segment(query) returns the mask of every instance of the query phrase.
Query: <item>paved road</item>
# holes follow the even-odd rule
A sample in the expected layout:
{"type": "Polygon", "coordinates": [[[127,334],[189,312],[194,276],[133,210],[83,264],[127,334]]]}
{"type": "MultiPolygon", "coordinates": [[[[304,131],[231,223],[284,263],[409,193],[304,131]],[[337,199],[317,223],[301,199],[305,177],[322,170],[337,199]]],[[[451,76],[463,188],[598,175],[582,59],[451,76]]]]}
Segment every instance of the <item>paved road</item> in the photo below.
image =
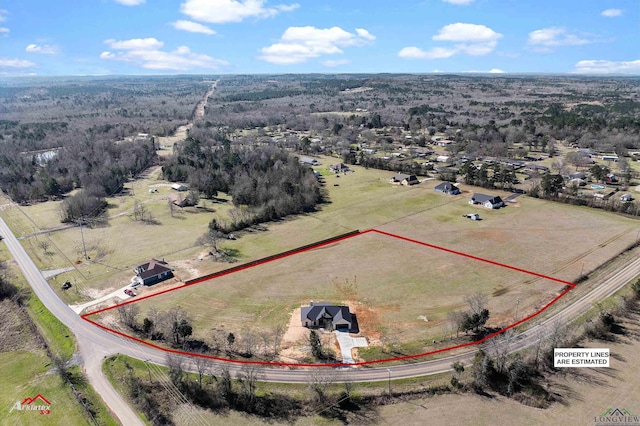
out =
{"type": "MultiPolygon", "coordinates": [[[[105,356],[120,353],[156,364],[162,365],[166,364],[166,354],[162,351],[121,337],[98,328],[83,320],[69,307],[59,299],[8,227],[0,218],[0,235],[5,236],[5,242],[35,293],[49,310],[74,333],[78,341],[81,358],[89,381],[124,425],[133,425],[142,424],[127,402],[113,389],[102,373],[101,364],[105,356]]],[[[565,323],[589,309],[595,302],[612,294],[640,273],[640,258],[627,265],[624,269],[611,274],[595,289],[563,310],[542,323],[502,344],[509,344],[509,351],[516,351],[536,343],[540,335],[547,336],[557,322],[565,323]]],[[[476,348],[468,352],[436,360],[370,368],[357,368],[329,369],[334,376],[335,381],[351,381],[355,382],[380,381],[429,375],[448,371],[453,362],[458,361],[467,364],[471,362],[476,348]]],[[[308,383],[312,370],[275,367],[260,367],[260,379],[271,382],[308,383]]],[[[242,370],[242,366],[231,363],[226,364],[233,376],[242,370]]],[[[196,371],[195,363],[191,357],[183,357],[187,368],[196,371]]],[[[214,370],[221,367],[222,363],[212,361],[214,370]]]]}

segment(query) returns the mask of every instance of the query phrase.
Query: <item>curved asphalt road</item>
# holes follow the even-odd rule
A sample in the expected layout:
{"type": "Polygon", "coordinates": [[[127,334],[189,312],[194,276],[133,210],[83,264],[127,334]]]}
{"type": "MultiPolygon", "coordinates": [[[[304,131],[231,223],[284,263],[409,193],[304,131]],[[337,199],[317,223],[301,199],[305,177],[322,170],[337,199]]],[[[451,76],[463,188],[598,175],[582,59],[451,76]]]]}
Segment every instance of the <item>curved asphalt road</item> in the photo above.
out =
{"type": "MultiPolygon", "coordinates": [[[[79,344],[79,352],[89,381],[115,415],[126,425],[137,425],[142,423],[128,403],[117,393],[102,374],[101,365],[104,357],[112,354],[121,353],[142,360],[161,365],[166,365],[166,353],[161,351],[105,331],[83,320],[65,304],[59,298],[32,261],[4,221],[0,218],[0,234],[5,237],[4,241],[35,293],[49,310],[74,333],[79,344]]],[[[508,351],[517,351],[536,343],[540,335],[546,336],[556,323],[566,323],[587,310],[596,302],[611,295],[640,273],[640,258],[631,262],[622,270],[615,272],[598,287],[571,305],[538,325],[507,341],[503,340],[500,344],[509,345],[508,351]]],[[[477,348],[470,351],[436,360],[416,362],[408,364],[369,368],[328,369],[336,382],[356,382],[379,381],[429,375],[449,371],[453,362],[458,361],[467,364],[471,362],[477,348]]],[[[316,369],[269,367],[260,367],[260,380],[272,382],[308,383],[311,375],[316,369]]],[[[233,376],[242,370],[242,366],[234,363],[225,363],[233,376]]],[[[187,369],[196,371],[192,357],[182,356],[187,369]]],[[[211,360],[212,368],[220,368],[222,363],[211,360]]]]}

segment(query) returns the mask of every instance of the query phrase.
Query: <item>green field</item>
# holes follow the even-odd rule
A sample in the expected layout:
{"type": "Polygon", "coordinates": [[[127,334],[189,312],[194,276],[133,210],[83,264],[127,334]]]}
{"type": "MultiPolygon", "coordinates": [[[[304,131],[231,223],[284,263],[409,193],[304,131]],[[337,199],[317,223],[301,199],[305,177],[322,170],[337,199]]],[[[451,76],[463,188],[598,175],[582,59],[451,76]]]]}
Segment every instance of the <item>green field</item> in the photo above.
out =
{"type": "MultiPolygon", "coordinates": [[[[498,326],[512,322],[517,304],[520,318],[536,311],[558,293],[561,285],[421,247],[368,234],[328,248],[317,250],[147,301],[140,305],[144,311],[152,306],[164,309],[180,305],[193,317],[196,333],[204,338],[212,327],[224,324],[229,330],[250,326],[260,330],[287,323],[293,309],[312,299],[353,302],[372,338],[393,331],[393,335],[420,349],[423,341],[446,336],[446,312],[465,308],[464,296],[481,291],[489,295],[490,325],[498,326]],[[340,286],[348,281],[358,287],[347,296],[340,286]]],[[[496,212],[468,205],[468,200],[473,191],[506,196],[511,194],[460,185],[463,193],[453,197],[433,192],[437,179],[408,188],[389,184],[390,172],[354,167],[355,173],[338,176],[326,173],[330,164],[341,161],[337,158],[319,157],[330,202],[320,207],[320,211],[266,224],[267,231],[242,232],[237,240],[221,243],[239,254],[240,263],[256,259],[356,229],[374,228],[570,281],[594,270],[637,240],[637,221],[598,210],[571,206],[522,196],[496,212]],[[462,213],[481,213],[481,222],[461,218],[462,213]]],[[[167,259],[180,280],[227,268],[230,264],[198,259],[209,249],[195,244],[211,219],[231,208],[228,197],[216,202],[207,201],[204,209],[188,209],[171,217],[167,207],[168,183],[159,179],[156,170],[143,179],[132,183],[135,195],[123,195],[110,199],[109,226],[83,230],[92,261],[83,261],[79,228],[73,228],[48,235],[56,249],[54,255],[44,255],[34,235],[23,242],[44,268],[58,268],[76,265],[77,269],[51,280],[56,289],[66,278],[77,284],[62,296],[70,303],[92,298],[128,283],[134,266],[152,257],[167,259]],[[157,223],[153,225],[133,221],[131,215],[134,199],[145,203],[157,223]],[[159,193],[149,193],[147,187],[157,186],[159,193]]],[[[55,202],[3,210],[1,215],[28,234],[27,216],[42,230],[58,227],[55,202]]],[[[165,288],[164,284],[140,291],[142,295],[165,288]]]]}

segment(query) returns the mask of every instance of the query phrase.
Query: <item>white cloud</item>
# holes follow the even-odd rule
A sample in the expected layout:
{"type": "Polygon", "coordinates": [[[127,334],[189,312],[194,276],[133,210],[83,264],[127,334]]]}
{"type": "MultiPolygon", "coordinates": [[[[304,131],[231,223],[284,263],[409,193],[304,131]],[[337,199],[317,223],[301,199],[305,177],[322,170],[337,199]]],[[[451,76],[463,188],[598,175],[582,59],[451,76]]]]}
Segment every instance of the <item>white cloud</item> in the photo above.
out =
{"type": "Polygon", "coordinates": [[[449,49],[440,47],[435,47],[429,50],[430,51],[425,51],[417,47],[404,47],[398,54],[399,57],[407,59],[439,59],[448,58],[456,54],[457,50],[453,49],[449,49]]]}
{"type": "Polygon", "coordinates": [[[304,27],[290,27],[285,30],[279,42],[267,47],[262,48],[259,58],[268,62],[276,64],[292,64],[305,62],[310,59],[323,55],[344,53],[342,48],[350,46],[362,46],[376,38],[366,30],[357,28],[355,34],[346,31],[339,27],[321,29],[310,26],[304,27]]]}
{"type": "Polygon", "coordinates": [[[454,46],[444,47],[434,47],[427,51],[421,49],[417,47],[406,47],[400,50],[398,54],[399,57],[410,59],[439,59],[448,58],[456,54],[461,53],[474,56],[482,56],[490,53],[496,48],[498,40],[502,37],[502,34],[496,32],[490,28],[483,25],[460,23],[454,23],[442,27],[437,34],[431,38],[435,41],[455,42],[454,46]]]}
{"type": "Polygon", "coordinates": [[[29,44],[25,49],[26,52],[33,53],[37,53],[44,54],[53,55],[57,53],[57,48],[53,46],[47,45],[43,45],[29,44]]]}
{"type": "Polygon", "coordinates": [[[172,23],[171,24],[174,28],[179,30],[196,33],[200,33],[210,35],[216,34],[216,32],[204,25],[190,21],[184,20],[179,20],[172,23]]]}
{"type": "Polygon", "coordinates": [[[504,73],[506,72],[500,69],[494,68],[490,70],[489,73],[495,74],[499,74],[504,73]]]}
{"type": "Polygon", "coordinates": [[[574,72],[578,73],[593,74],[640,74],[640,59],[632,61],[619,61],[597,60],[583,60],[576,63],[574,72]]]}
{"type": "MultiPolygon", "coordinates": [[[[0,22],[4,22],[6,20],[6,16],[8,13],[8,11],[4,9],[0,9],[0,22]]],[[[5,27],[0,27],[0,34],[6,34],[10,32],[10,29],[5,27]]]]}
{"type": "Polygon", "coordinates": [[[431,39],[438,41],[469,42],[484,42],[495,41],[502,37],[502,35],[483,25],[460,23],[454,23],[442,27],[438,33],[431,39]]]}
{"type": "Polygon", "coordinates": [[[359,28],[356,28],[355,30],[357,34],[361,37],[366,39],[372,41],[376,39],[376,37],[369,33],[367,30],[359,28]]]}
{"type": "Polygon", "coordinates": [[[466,5],[470,4],[474,2],[474,0],[441,0],[444,1],[444,2],[456,5],[466,5]]]}
{"type": "Polygon", "coordinates": [[[139,50],[158,49],[164,45],[164,43],[154,38],[139,38],[137,39],[131,39],[127,40],[119,41],[112,39],[105,40],[105,44],[107,44],[110,48],[118,50],[139,50]]]}
{"type": "Polygon", "coordinates": [[[546,51],[550,51],[550,48],[560,46],[575,46],[593,43],[594,41],[568,32],[565,28],[557,27],[551,27],[533,31],[529,33],[528,45],[533,46],[536,50],[544,52],[546,51]]]}
{"type": "Polygon", "coordinates": [[[618,17],[622,15],[623,13],[624,12],[620,9],[607,9],[601,12],[601,16],[608,17],[618,17]]]}
{"type": "Polygon", "coordinates": [[[220,67],[230,65],[226,61],[214,58],[208,55],[195,53],[187,46],[181,46],[170,52],[158,50],[165,44],[153,38],[147,38],[145,39],[134,39],[122,41],[116,41],[112,39],[104,41],[112,50],[122,50],[118,52],[105,51],[100,54],[100,59],[126,62],[146,69],[161,70],[188,71],[195,69],[219,69],[220,67]]]}
{"type": "Polygon", "coordinates": [[[145,3],[145,0],[113,0],[116,2],[123,5],[128,6],[136,6],[145,3]]]}
{"type": "Polygon", "coordinates": [[[335,67],[347,64],[348,64],[352,61],[345,59],[341,59],[343,60],[327,60],[322,62],[323,65],[327,67],[335,67]]]}
{"type": "Polygon", "coordinates": [[[27,60],[18,59],[14,58],[0,58],[0,68],[6,67],[9,68],[28,68],[35,67],[36,64],[27,60]]]}
{"type": "Polygon", "coordinates": [[[266,0],[185,0],[180,7],[180,11],[195,20],[210,23],[215,23],[219,24],[233,22],[240,22],[248,18],[265,18],[272,17],[281,12],[286,12],[294,10],[298,8],[300,4],[278,5],[271,7],[265,7],[266,0]]]}

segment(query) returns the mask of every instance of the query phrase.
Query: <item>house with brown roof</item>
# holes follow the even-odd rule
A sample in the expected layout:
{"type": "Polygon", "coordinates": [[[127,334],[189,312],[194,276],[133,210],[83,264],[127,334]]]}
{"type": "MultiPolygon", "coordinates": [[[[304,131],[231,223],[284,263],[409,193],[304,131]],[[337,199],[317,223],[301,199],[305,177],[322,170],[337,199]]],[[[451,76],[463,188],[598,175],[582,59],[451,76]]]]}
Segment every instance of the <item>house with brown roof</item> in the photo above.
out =
{"type": "Polygon", "coordinates": [[[420,183],[419,179],[414,175],[410,175],[399,173],[395,175],[390,179],[391,183],[404,185],[408,186],[420,183]]]}
{"type": "Polygon", "coordinates": [[[173,272],[166,262],[155,259],[137,266],[134,270],[136,277],[135,276],[136,281],[140,282],[144,285],[152,285],[170,278],[173,277],[173,272]]]}

